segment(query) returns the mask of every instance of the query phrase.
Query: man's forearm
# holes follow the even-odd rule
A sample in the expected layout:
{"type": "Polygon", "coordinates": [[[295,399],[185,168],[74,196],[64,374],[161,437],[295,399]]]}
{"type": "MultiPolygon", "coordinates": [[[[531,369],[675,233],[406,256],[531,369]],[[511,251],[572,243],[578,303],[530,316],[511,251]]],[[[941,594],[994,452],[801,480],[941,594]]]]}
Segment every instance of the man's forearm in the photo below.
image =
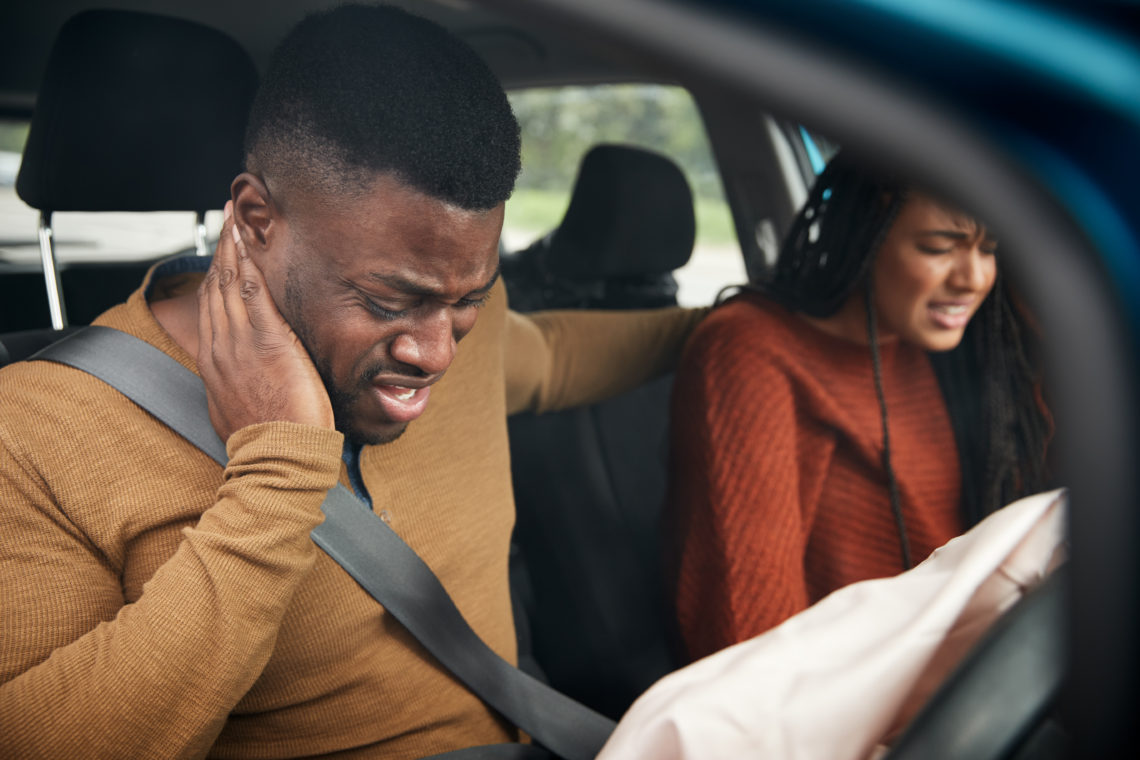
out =
{"type": "Polygon", "coordinates": [[[708,309],[662,309],[627,311],[550,311],[524,315],[508,313],[507,342],[504,350],[508,413],[528,410],[542,412],[600,401],[634,388],[674,367],[686,340],[694,327],[707,313],[708,309]]]}

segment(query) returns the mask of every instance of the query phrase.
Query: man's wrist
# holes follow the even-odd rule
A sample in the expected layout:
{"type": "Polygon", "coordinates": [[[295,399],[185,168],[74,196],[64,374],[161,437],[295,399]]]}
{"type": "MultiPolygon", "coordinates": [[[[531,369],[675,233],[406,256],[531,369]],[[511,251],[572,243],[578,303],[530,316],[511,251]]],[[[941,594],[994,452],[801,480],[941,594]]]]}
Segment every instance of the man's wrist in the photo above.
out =
{"type": "Polygon", "coordinates": [[[255,470],[271,481],[287,478],[289,490],[327,490],[336,484],[342,466],[343,433],[329,428],[285,421],[274,421],[249,425],[236,431],[227,442],[227,453],[230,459],[227,469],[227,478],[255,470]]]}

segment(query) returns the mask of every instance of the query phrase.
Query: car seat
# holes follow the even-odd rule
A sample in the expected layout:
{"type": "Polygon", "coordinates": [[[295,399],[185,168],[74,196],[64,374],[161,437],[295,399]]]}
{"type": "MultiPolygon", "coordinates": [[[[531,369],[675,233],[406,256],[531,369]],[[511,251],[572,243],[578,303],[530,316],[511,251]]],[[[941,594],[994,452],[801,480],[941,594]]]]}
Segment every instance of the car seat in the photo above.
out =
{"type": "Polygon", "coordinates": [[[204,211],[221,207],[228,196],[229,185],[243,165],[243,130],[257,82],[257,72],[249,56],[232,38],[217,30],[182,19],[132,11],[91,10],[73,16],[59,30],[42,80],[16,184],[17,194],[39,212],[42,273],[16,267],[0,274],[0,326],[5,332],[86,323],[135,289],[151,262],[75,263],[61,267],[55,261],[51,226],[53,213],[71,211],[195,211],[198,216],[198,252],[206,255],[204,211]]]}
{"type": "Polygon", "coordinates": [[[524,250],[502,256],[502,276],[507,287],[512,308],[520,312],[558,308],[630,309],[676,305],[677,284],[671,272],[688,262],[696,234],[691,191],[681,169],[667,157],[632,146],[607,144],[595,146],[583,157],[567,211],[559,226],[524,250]]]}
{"type": "MultiPolygon", "coordinates": [[[[514,563],[512,584],[529,620],[529,629],[520,621],[520,651],[528,647],[552,686],[615,718],[647,687],[680,664],[673,652],[673,622],[666,600],[660,565],[658,525],[665,492],[669,397],[673,380],[670,375],[600,404],[542,415],[520,414],[508,420],[517,516],[515,539],[521,563],[514,563]]],[[[566,215],[559,227],[522,252],[504,257],[502,272],[512,308],[523,311],[550,308],[636,309],[676,305],[676,283],[671,273],[690,259],[696,231],[691,190],[680,169],[666,157],[633,147],[605,144],[592,149],[583,159],[566,215]]]]}

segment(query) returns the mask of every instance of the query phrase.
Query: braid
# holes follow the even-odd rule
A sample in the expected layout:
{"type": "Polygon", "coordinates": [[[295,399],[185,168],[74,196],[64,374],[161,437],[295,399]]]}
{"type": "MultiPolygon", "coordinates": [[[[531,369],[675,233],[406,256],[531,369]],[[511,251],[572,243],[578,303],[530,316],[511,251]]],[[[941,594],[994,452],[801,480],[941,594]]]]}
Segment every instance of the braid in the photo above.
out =
{"type": "Polygon", "coordinates": [[[873,307],[874,299],[873,277],[866,277],[866,309],[868,336],[870,341],[874,381],[880,412],[883,443],[882,464],[887,475],[890,504],[899,537],[901,555],[904,571],[913,568],[909,539],[902,510],[898,485],[891,461],[888,414],[883,385],[881,369],[881,355],[878,339],[876,311],[873,307]]]}
{"type": "MultiPolygon", "coordinates": [[[[952,351],[929,354],[946,402],[959,454],[961,477],[961,514],[967,527],[1016,498],[1042,489],[1046,481],[1045,451],[1052,424],[1039,394],[1040,384],[1034,331],[1000,275],[992,292],[971,321],[961,343],[952,351]]],[[[883,438],[882,460],[904,566],[910,568],[912,561],[897,480],[892,466],[887,404],[884,394],[872,279],[869,275],[871,264],[906,198],[909,185],[890,176],[868,171],[840,152],[820,175],[782,244],[777,261],[758,283],[747,286],[791,310],[822,319],[836,313],[861,284],[866,288],[867,327],[883,438]]]]}
{"type": "Polygon", "coordinates": [[[980,349],[983,353],[983,365],[985,372],[982,378],[983,418],[983,428],[988,433],[985,437],[989,448],[984,464],[983,491],[981,495],[982,508],[990,512],[996,503],[1004,503],[1007,489],[1007,474],[1017,446],[1010,436],[1015,411],[1012,407],[1010,395],[1001,391],[1002,379],[1010,377],[1008,356],[998,348],[1011,328],[1007,323],[1007,316],[1004,300],[995,298],[989,322],[980,334],[980,349]]]}
{"type": "Polygon", "coordinates": [[[840,308],[864,277],[877,248],[897,212],[904,188],[893,180],[870,175],[840,154],[833,159],[817,179],[804,206],[797,215],[787,236],[784,240],[776,263],[755,289],[788,308],[815,317],[828,317],[840,308]]]}
{"type": "Polygon", "coordinates": [[[785,239],[777,262],[767,278],[757,286],[761,292],[792,310],[818,317],[831,316],[844,304],[861,281],[866,289],[867,323],[875,385],[880,411],[883,442],[882,462],[887,478],[889,502],[899,538],[902,561],[905,569],[912,567],[912,559],[896,475],[892,466],[887,405],[883,388],[872,278],[867,273],[906,198],[906,187],[892,178],[866,172],[841,154],[833,159],[817,179],[808,198],[785,239]]]}
{"type": "Polygon", "coordinates": [[[1028,325],[1003,282],[995,286],[992,323],[985,326],[982,344],[986,377],[983,420],[990,445],[982,504],[987,513],[1024,495],[1041,490],[1045,481],[1044,451],[1049,433],[1048,421],[1037,396],[1040,376],[1030,350],[1028,325]]]}
{"type": "Polygon", "coordinates": [[[931,356],[954,426],[962,475],[962,514],[965,525],[971,527],[987,515],[1022,496],[1042,490],[1048,482],[1044,456],[1051,431],[1051,421],[1039,394],[1041,378],[1036,348],[1036,336],[1000,273],[990,297],[985,301],[968,328],[961,344],[955,350],[931,356]]]}

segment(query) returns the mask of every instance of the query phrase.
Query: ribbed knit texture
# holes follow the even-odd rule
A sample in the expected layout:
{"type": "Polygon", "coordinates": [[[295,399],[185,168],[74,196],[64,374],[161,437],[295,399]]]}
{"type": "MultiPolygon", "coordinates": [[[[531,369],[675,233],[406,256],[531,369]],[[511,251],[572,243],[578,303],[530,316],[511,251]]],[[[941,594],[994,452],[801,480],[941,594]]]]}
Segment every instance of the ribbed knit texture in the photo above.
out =
{"type": "MultiPolygon", "coordinates": [[[[516,739],[518,733],[439,667],[420,645],[309,539],[325,492],[344,474],[339,433],[284,422],[249,426],[229,440],[230,465],[223,469],[103,383],[71,368],[36,361],[0,369],[0,757],[204,757],[278,758],[312,756],[414,758],[463,746],[516,739]]],[[[516,657],[507,572],[508,543],[514,520],[506,434],[506,409],[571,406],[621,391],[670,367],[700,313],[677,310],[618,315],[549,314],[533,320],[508,312],[499,286],[445,378],[435,387],[427,410],[398,442],[362,451],[362,475],[377,510],[388,510],[394,528],[435,571],[477,633],[508,661],[516,657]]],[[[156,324],[140,291],[98,321],[144,338],[194,370],[194,362],[156,324]]]]}
{"type": "MultiPolygon", "coordinates": [[[[881,458],[882,437],[869,348],[828,335],[785,309],[750,293],[719,308],[698,327],[686,349],[674,388],[672,472],[669,518],[676,586],[675,602],[683,639],[694,660],[765,631],[840,587],[859,580],[892,575],[903,569],[881,458]]],[[[925,352],[895,341],[882,344],[882,372],[889,413],[892,457],[915,562],[959,533],[959,469],[954,439],[945,406],[925,352]]]]}

